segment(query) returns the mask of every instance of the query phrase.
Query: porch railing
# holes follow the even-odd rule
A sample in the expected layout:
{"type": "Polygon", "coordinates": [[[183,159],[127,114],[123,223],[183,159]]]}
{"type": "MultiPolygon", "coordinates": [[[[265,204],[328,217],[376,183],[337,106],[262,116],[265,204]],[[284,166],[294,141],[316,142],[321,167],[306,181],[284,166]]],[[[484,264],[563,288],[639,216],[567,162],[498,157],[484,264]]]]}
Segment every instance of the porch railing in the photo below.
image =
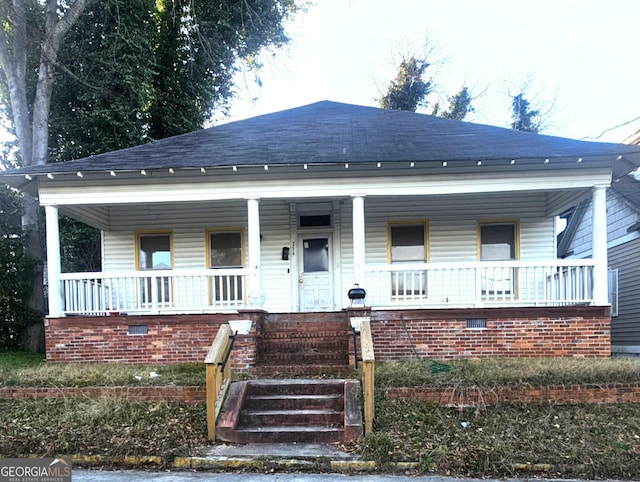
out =
{"type": "Polygon", "coordinates": [[[60,277],[63,297],[63,310],[65,314],[156,313],[162,311],[198,312],[215,310],[234,309],[244,306],[246,290],[246,269],[209,269],[207,270],[155,270],[118,272],[62,273],[60,277]]]}
{"type": "Polygon", "coordinates": [[[465,307],[488,306],[589,304],[593,303],[593,260],[589,259],[559,260],[534,262],[518,261],[453,263],[407,263],[372,265],[365,266],[367,304],[373,307],[413,306],[418,307],[465,307]]]}
{"type": "MultiPolygon", "coordinates": [[[[369,265],[365,267],[366,304],[375,308],[413,307],[418,308],[495,306],[521,306],[587,304],[593,304],[593,261],[589,259],[532,262],[520,261],[453,263],[422,263],[369,265]]],[[[88,315],[119,313],[199,312],[233,310],[246,306],[247,269],[206,269],[202,270],[162,270],[84,273],[64,273],[60,275],[64,313],[88,315]]]]}

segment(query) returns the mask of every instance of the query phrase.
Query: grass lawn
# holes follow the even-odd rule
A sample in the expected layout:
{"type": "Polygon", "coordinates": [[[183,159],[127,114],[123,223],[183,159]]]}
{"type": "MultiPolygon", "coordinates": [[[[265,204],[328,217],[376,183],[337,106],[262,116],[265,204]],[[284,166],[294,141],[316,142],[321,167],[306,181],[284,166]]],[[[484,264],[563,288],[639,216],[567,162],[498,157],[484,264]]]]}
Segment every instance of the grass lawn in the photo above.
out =
{"type": "MultiPolygon", "coordinates": [[[[455,409],[414,401],[387,400],[382,397],[382,388],[393,386],[452,386],[477,390],[511,386],[527,387],[554,384],[640,382],[640,359],[587,360],[583,359],[497,359],[491,360],[454,362],[446,365],[425,361],[380,364],[376,368],[377,389],[375,431],[352,449],[381,463],[418,460],[422,471],[444,473],[461,476],[512,476],[518,464],[536,464],[550,467],[545,475],[557,477],[611,478],[636,480],[640,471],[640,404],[625,403],[601,405],[503,404],[481,408],[455,409]]],[[[207,445],[205,403],[137,402],[115,398],[70,398],[56,400],[36,399],[22,401],[0,400],[0,456],[11,457],[69,454],[132,455],[160,455],[169,461],[173,456],[195,454],[198,448],[207,445]]],[[[11,353],[0,354],[0,386],[70,386],[151,384],[204,385],[204,365],[150,366],[119,365],[47,364],[42,357],[11,353]],[[154,370],[160,377],[149,378],[154,370]]]]}

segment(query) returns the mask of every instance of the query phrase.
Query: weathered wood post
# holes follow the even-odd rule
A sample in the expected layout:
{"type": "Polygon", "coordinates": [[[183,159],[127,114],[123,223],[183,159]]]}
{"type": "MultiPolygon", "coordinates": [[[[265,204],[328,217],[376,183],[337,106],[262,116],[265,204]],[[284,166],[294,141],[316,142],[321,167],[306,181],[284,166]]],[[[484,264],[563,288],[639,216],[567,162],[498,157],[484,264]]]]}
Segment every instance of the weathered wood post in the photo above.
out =
{"type": "Polygon", "coordinates": [[[364,408],[365,436],[373,432],[374,409],[374,373],[375,357],[371,329],[370,324],[370,320],[366,319],[361,321],[360,328],[361,351],[362,361],[362,375],[364,398],[364,408]]]}
{"type": "Polygon", "coordinates": [[[231,342],[232,331],[228,324],[224,324],[219,329],[216,337],[213,342],[205,359],[206,369],[206,405],[208,438],[212,441],[216,439],[215,430],[217,417],[221,409],[223,401],[231,379],[231,364],[228,359],[224,364],[231,342]]]}

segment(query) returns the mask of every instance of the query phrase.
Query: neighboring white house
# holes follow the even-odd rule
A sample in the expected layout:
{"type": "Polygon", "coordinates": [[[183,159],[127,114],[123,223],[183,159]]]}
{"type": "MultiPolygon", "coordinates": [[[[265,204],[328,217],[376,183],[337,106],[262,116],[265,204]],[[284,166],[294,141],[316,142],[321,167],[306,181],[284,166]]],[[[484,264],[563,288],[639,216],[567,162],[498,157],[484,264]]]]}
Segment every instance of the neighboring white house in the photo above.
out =
{"type": "Polygon", "coordinates": [[[605,192],[611,181],[612,164],[617,158],[639,166],[640,147],[572,140],[444,119],[403,111],[391,111],[327,101],[218,126],[132,148],[67,162],[3,172],[0,179],[25,192],[37,194],[46,211],[50,318],[74,314],[137,313],[174,314],[230,311],[257,305],[270,312],[332,311],[348,307],[347,291],[357,283],[367,290],[366,304],[373,309],[416,309],[582,305],[608,305],[605,192]],[[102,230],[103,271],[99,273],[61,273],[57,221],[61,212],[102,230]],[[588,259],[558,259],[555,218],[584,199],[590,200],[591,235],[596,245],[588,259]]]}
{"type": "MultiPolygon", "coordinates": [[[[626,354],[640,354],[640,181],[637,164],[623,158],[615,160],[611,187],[607,190],[607,237],[610,301],[612,306],[611,341],[613,353],[626,354]]],[[[559,238],[559,256],[575,259],[592,257],[592,219],[590,201],[586,199],[566,212],[567,230],[559,238]]],[[[636,145],[640,144],[640,132],[625,139],[624,144],[636,145]]]]}

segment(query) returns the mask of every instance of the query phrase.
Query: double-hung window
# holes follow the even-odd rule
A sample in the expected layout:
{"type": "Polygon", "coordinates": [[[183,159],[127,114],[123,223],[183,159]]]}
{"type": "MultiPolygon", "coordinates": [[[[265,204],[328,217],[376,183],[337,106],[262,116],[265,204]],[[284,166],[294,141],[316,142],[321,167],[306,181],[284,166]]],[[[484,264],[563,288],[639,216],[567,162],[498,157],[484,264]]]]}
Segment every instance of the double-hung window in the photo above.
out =
{"type": "Polygon", "coordinates": [[[243,297],[243,279],[242,274],[232,270],[244,267],[244,238],[242,229],[237,230],[211,231],[208,234],[209,267],[221,273],[214,275],[214,280],[211,287],[211,304],[221,304],[232,305],[241,304],[243,297]]]}
{"type": "Polygon", "coordinates": [[[483,297],[488,300],[497,299],[501,300],[514,298],[516,294],[515,286],[516,282],[516,268],[505,266],[505,262],[518,260],[518,248],[517,243],[518,227],[516,222],[481,222],[479,226],[479,259],[488,265],[481,269],[482,293],[483,297]]]}
{"type": "MultiPolygon", "coordinates": [[[[172,233],[168,232],[159,232],[157,233],[140,233],[136,235],[137,253],[137,269],[141,271],[150,271],[171,270],[173,266],[172,233]]],[[[166,307],[171,305],[172,281],[171,276],[166,275],[141,277],[139,287],[141,303],[146,306],[153,304],[166,307]],[[155,284],[152,282],[155,277],[155,284]]]]}
{"type": "Polygon", "coordinates": [[[389,259],[394,268],[391,274],[391,299],[404,300],[427,297],[427,286],[426,271],[418,265],[427,262],[427,226],[425,222],[417,223],[407,223],[389,224],[389,259]],[[402,268],[403,263],[407,268],[402,268]]]}

